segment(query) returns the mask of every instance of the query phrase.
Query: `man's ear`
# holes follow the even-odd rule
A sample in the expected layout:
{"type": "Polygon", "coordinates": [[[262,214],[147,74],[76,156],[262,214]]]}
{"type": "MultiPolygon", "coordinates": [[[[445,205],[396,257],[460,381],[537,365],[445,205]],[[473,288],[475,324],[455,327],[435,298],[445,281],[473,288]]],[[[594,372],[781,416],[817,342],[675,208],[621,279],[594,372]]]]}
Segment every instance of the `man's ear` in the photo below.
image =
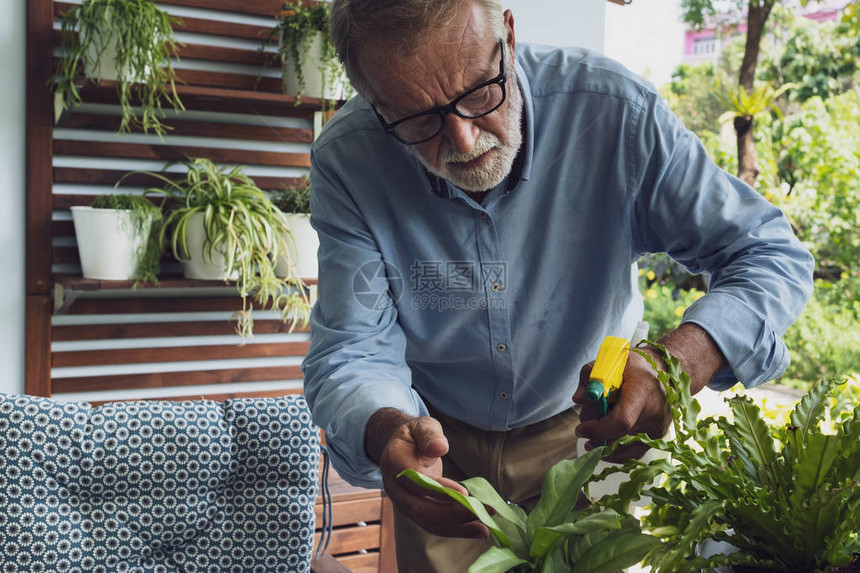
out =
{"type": "Polygon", "coordinates": [[[507,32],[506,42],[512,53],[514,53],[515,47],[514,17],[511,10],[507,8],[504,12],[503,16],[505,25],[507,32]]]}

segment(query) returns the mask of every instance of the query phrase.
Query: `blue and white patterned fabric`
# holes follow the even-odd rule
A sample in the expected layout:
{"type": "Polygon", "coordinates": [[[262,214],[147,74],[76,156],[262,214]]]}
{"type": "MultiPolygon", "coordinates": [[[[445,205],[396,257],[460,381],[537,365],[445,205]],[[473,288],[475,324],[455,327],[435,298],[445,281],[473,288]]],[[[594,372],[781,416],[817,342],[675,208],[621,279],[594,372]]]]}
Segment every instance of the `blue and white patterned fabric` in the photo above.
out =
{"type": "Polygon", "coordinates": [[[317,497],[320,448],[318,428],[313,425],[303,396],[276,399],[246,399],[221,402],[138,402],[110,404],[95,408],[85,403],[62,403],[42,398],[0,395],[0,573],[76,572],[193,573],[254,572],[309,572],[315,526],[314,505],[317,497]]]}

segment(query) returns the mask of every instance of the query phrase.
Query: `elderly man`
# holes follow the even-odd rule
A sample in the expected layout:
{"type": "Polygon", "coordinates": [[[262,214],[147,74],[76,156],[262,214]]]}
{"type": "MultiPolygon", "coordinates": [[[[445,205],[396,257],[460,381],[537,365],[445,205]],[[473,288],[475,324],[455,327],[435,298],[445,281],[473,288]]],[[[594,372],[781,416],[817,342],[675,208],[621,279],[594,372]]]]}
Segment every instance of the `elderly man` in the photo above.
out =
{"type": "MultiPolygon", "coordinates": [[[[651,86],[613,62],[586,50],[515,46],[514,17],[495,0],[333,0],[332,33],[338,54],[360,96],[347,103],[323,131],[312,150],[312,221],[320,236],[320,297],[312,316],[312,345],[304,364],[306,393],[316,420],[325,430],[335,467],[346,480],[359,485],[385,488],[394,503],[400,572],[461,572],[489,546],[488,531],[453,502],[432,498],[394,476],[410,467],[450,484],[467,477],[483,475],[508,499],[528,506],[539,493],[542,475],[559,459],[576,457],[577,436],[588,439],[586,447],[633,433],[664,434],[669,420],[661,387],[641,356],[630,354],[618,405],[599,421],[587,406],[580,414],[570,401],[582,402],[589,363],[605,335],[631,336],[644,308],[637,287],[637,259],[645,253],[665,252],[691,270],[710,274],[710,291],[687,310],[679,328],[662,340],[692,376],[694,388],[727,389],[736,379],[751,387],[781,375],[790,360],[780,335],[798,315],[811,292],[812,257],[799,245],[783,215],[751,188],[714,166],[693,134],[685,130],[651,86]]],[[[643,453],[630,450],[616,454],[618,460],[643,453]]]]}

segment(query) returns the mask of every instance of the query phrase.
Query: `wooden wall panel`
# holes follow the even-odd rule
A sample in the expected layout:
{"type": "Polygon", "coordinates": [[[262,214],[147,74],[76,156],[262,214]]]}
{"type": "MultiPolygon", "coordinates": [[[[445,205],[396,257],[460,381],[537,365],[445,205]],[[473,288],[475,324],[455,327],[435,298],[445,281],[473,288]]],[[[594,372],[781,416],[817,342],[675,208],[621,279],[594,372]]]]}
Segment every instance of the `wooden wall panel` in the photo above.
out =
{"type": "MultiPolygon", "coordinates": [[[[235,333],[235,325],[227,321],[196,321],[194,322],[162,322],[140,323],[98,324],[78,326],[53,326],[52,331],[52,341],[75,341],[109,339],[113,340],[122,339],[138,339],[163,337],[165,332],[169,331],[172,337],[224,336],[235,333]]],[[[288,332],[290,326],[279,320],[255,320],[254,331],[256,335],[284,333],[288,332]]],[[[299,333],[307,333],[309,329],[298,327],[293,331],[299,333]]]]}
{"type": "Polygon", "coordinates": [[[108,392],[115,390],[144,389],[235,383],[297,379],[303,378],[299,366],[239,368],[214,370],[204,370],[173,372],[157,372],[142,374],[123,374],[103,376],[90,376],[74,378],[53,378],[52,394],[60,394],[70,392],[108,392]]]}
{"type": "MultiPolygon", "coordinates": [[[[90,186],[111,186],[118,185],[120,188],[130,186],[144,187],[156,183],[151,176],[141,173],[134,173],[124,177],[128,172],[109,169],[102,169],[96,170],[71,167],[53,167],[54,183],[75,184],[90,186]]],[[[277,177],[256,175],[251,177],[261,189],[269,191],[280,189],[294,185],[300,181],[300,177],[277,177]]],[[[68,209],[71,205],[83,204],[83,200],[90,196],[80,195],[54,195],[53,200],[54,209],[68,209]]],[[[306,139],[308,130],[297,130],[296,142],[309,143],[306,139]]],[[[181,174],[170,174],[166,177],[181,178],[181,174]]]]}
{"type": "MultiPolygon", "coordinates": [[[[231,315],[242,306],[231,285],[221,281],[189,281],[177,276],[178,262],[166,255],[158,285],[136,285],[131,281],[95,281],[76,278],[79,262],[69,208],[90,203],[95,194],[141,189],[160,182],[140,172],[124,177],[141,165],[161,165],[191,157],[205,157],[223,165],[243,165],[261,188],[272,191],[296,184],[309,167],[308,149],[313,139],[313,116],[322,102],[307,97],[297,106],[295,97],[281,93],[277,55],[259,49],[271,33],[282,2],[269,0],[161,1],[169,13],[173,7],[186,9],[175,29],[183,35],[174,66],[182,81],[177,88],[188,112],[170,113],[164,121],[170,129],[162,139],[133,127],[129,135],[116,135],[120,122],[116,85],[110,81],[95,83],[82,77],[77,83],[85,105],[66,111],[53,131],[50,113],[41,113],[46,128],[38,141],[49,142],[49,154],[39,147],[43,190],[40,206],[28,230],[39,233],[39,262],[47,269],[44,294],[54,294],[54,317],[43,324],[41,350],[42,370],[62,372],[45,386],[48,393],[103,392],[111,400],[119,390],[180,388],[193,385],[240,385],[219,395],[245,394],[243,383],[302,379],[298,363],[307,350],[310,338],[306,329],[293,332],[270,312],[255,319],[255,333],[269,338],[260,343],[240,344],[231,315]],[[189,342],[165,348],[163,337],[181,337],[189,342]],[[134,319],[141,316],[158,317],[155,321],[134,319]],[[279,367],[270,361],[293,360],[279,367]],[[212,312],[224,316],[223,321],[211,318],[212,312]],[[208,337],[206,344],[196,342],[198,337],[208,337]],[[191,363],[200,367],[185,373],[191,363]],[[157,367],[167,372],[148,372],[157,367]]],[[[40,51],[36,57],[48,77],[63,52],[49,49],[62,43],[61,31],[51,23],[71,7],[71,3],[34,0],[39,10],[40,51]]],[[[50,112],[53,102],[45,80],[39,87],[50,112]]],[[[182,179],[182,173],[170,173],[168,177],[182,179]]]]}
{"type": "Polygon", "coordinates": [[[208,158],[218,163],[245,164],[284,167],[310,167],[309,154],[270,152],[255,150],[197,147],[199,146],[178,146],[155,144],[118,144],[110,142],[67,140],[57,139],[54,142],[54,152],[56,156],[68,156],[102,158],[138,159],[155,160],[164,162],[184,160],[189,157],[194,158],[201,157],[208,158]]]}

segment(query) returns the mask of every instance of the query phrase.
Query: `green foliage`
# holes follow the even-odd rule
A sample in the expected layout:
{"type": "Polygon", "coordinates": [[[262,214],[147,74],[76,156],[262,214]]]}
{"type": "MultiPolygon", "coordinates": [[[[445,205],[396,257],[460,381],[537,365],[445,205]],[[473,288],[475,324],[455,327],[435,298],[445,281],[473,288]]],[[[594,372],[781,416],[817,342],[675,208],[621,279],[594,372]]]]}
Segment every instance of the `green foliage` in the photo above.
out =
{"type": "Polygon", "coordinates": [[[725,110],[725,106],[717,95],[717,86],[729,83],[728,75],[715,63],[707,63],[698,65],[680,64],[673,73],[670,84],[660,91],[675,113],[689,130],[699,134],[707,130],[719,131],[719,117],[725,110]]]}
{"type": "Polygon", "coordinates": [[[830,374],[845,376],[860,373],[860,317],[860,280],[856,277],[847,276],[836,282],[817,280],[813,297],[795,324],[788,329],[783,338],[791,352],[792,360],[784,378],[812,381],[830,374]]]}
{"type": "Polygon", "coordinates": [[[792,17],[786,24],[786,30],[780,32],[781,53],[766,56],[761,60],[760,78],[766,82],[781,83],[791,82],[796,85],[790,96],[794,101],[803,102],[815,96],[826,99],[857,86],[860,79],[860,37],[847,23],[815,22],[803,17],[792,17]]]}
{"type": "MultiPolygon", "coordinates": [[[[722,26],[727,26],[740,23],[744,17],[747,0],[681,0],[682,20],[701,30],[708,24],[718,24],[722,26]]],[[[771,4],[776,0],[764,0],[771,4]]]]}
{"type": "Polygon", "coordinates": [[[413,470],[406,470],[401,473],[425,488],[448,495],[463,505],[490,529],[497,544],[478,558],[469,569],[469,573],[503,573],[510,570],[549,573],[612,573],[636,563],[659,543],[656,538],[642,534],[637,521],[612,509],[598,510],[594,508],[575,510],[583,486],[593,473],[605,448],[600,447],[576,459],[560,461],[548,471],[543,480],[541,499],[528,516],[519,506],[506,503],[488,482],[480,477],[463,481],[470,495],[464,496],[413,470]],[[496,512],[491,516],[483,506],[490,506],[496,512]]]}
{"type": "Polygon", "coordinates": [[[274,191],[270,196],[273,203],[284,213],[299,213],[310,214],[310,208],[311,185],[309,177],[302,177],[297,184],[280,190],[274,191]]]}
{"type": "Polygon", "coordinates": [[[857,176],[860,169],[860,92],[852,90],[825,100],[815,97],[804,102],[797,113],[769,125],[762,125],[762,155],[774,164],[773,176],[761,180],[764,191],[790,218],[798,236],[816,257],[820,269],[830,269],[837,274],[855,268],[860,257],[860,180],[857,176]]]}
{"type": "Polygon", "coordinates": [[[289,234],[283,215],[272,203],[265,193],[238,166],[230,170],[220,168],[208,159],[199,158],[183,162],[187,170],[185,179],[177,181],[162,174],[149,174],[163,182],[163,187],[153,187],[147,190],[165,195],[177,201],[168,210],[162,232],[162,240],[167,240],[174,255],[179,261],[190,256],[187,231],[192,215],[203,214],[205,235],[204,256],[214,261],[215,252],[223,255],[226,261],[225,276],[236,276],[236,286],[242,299],[242,309],[238,314],[240,335],[252,336],[253,322],[248,298],[252,297],[263,307],[280,308],[284,322],[291,320],[291,327],[308,325],[310,309],[304,286],[298,277],[280,278],[274,273],[278,255],[287,252],[285,241],[289,234]]]}
{"type": "Polygon", "coordinates": [[[717,94],[728,111],[721,115],[719,119],[720,122],[728,121],[738,117],[756,117],[769,110],[781,118],[782,114],[777,104],[777,99],[784,93],[793,88],[794,84],[786,84],[776,88],[767,83],[756,88],[749,95],[744,88],[740,86],[725,89],[717,94]]]}
{"type": "Polygon", "coordinates": [[[846,5],[843,11],[842,21],[847,27],[849,32],[856,36],[860,36],[860,1],[854,0],[854,1],[846,5]]]}
{"type": "Polygon", "coordinates": [[[179,23],[178,19],[165,13],[149,0],[84,0],[81,4],[71,7],[62,17],[63,54],[55,81],[55,89],[62,97],[64,108],[70,108],[82,101],[76,84],[83,67],[89,74],[100,69],[99,61],[103,56],[112,55],[117,69],[116,88],[122,110],[122,120],[118,131],[127,132],[134,125],[162,136],[169,128],[159,120],[164,118],[163,104],[178,110],[184,109],[175,88],[176,78],[171,61],[171,54],[177,50],[171,25],[179,23]],[[140,113],[136,112],[133,106],[133,95],[140,99],[140,113]]]}
{"type": "MultiPolygon", "coordinates": [[[[327,86],[331,86],[344,77],[344,72],[332,43],[329,27],[330,7],[329,2],[319,2],[309,6],[303,6],[300,0],[295,4],[285,4],[284,9],[279,16],[273,34],[277,35],[279,42],[278,53],[282,61],[284,71],[289,65],[295,70],[298,83],[296,105],[299,105],[306,85],[307,73],[320,73],[324,93],[327,86]],[[319,32],[322,39],[322,56],[316,70],[305,70],[303,64],[303,55],[308,52],[314,39],[319,32]]],[[[334,102],[329,100],[326,104],[328,110],[333,109],[334,102]]]]}
{"type": "Polygon", "coordinates": [[[156,283],[160,260],[163,253],[162,242],[160,238],[163,221],[163,216],[161,208],[155,205],[145,196],[126,194],[99,195],[92,203],[91,207],[99,209],[113,209],[130,211],[130,218],[132,235],[145,237],[135,254],[136,264],[133,278],[138,281],[156,283]]]}
{"type": "MultiPolygon", "coordinates": [[[[677,328],[686,309],[694,302],[704,295],[704,291],[693,288],[682,288],[677,285],[684,279],[674,267],[668,267],[659,268],[650,266],[641,268],[639,272],[639,287],[642,294],[645,308],[643,319],[648,322],[650,337],[658,339],[677,328]]],[[[687,277],[692,277],[684,269],[687,277]]]]}
{"type": "MultiPolygon", "coordinates": [[[[657,375],[664,387],[673,422],[674,437],[655,441],[644,434],[622,438],[613,448],[639,441],[672,456],[672,463],[662,458],[651,462],[632,460],[621,467],[607,468],[596,480],[620,471],[631,477],[618,494],[603,497],[598,504],[610,507],[623,507],[643,494],[652,497],[652,510],[643,522],[646,530],[663,540],[643,560],[657,572],[692,572],[727,565],[752,565],[770,570],[800,573],[823,571],[850,563],[860,551],[857,524],[860,520],[860,404],[850,404],[854,411],[828,412],[829,397],[838,383],[832,379],[822,381],[806,394],[791,412],[788,426],[773,429],[763,420],[758,407],[745,395],[727,399],[734,418],[731,422],[724,416],[699,419],[700,405],[690,394],[690,377],[680,369],[680,363],[661,346],[651,344],[660,349],[668,368],[657,375]],[[737,553],[700,557],[695,548],[706,539],[728,542],[739,549],[737,553]],[[651,487],[653,478],[663,474],[663,482],[651,487]]],[[[641,354],[655,366],[649,355],[641,354]]]]}

